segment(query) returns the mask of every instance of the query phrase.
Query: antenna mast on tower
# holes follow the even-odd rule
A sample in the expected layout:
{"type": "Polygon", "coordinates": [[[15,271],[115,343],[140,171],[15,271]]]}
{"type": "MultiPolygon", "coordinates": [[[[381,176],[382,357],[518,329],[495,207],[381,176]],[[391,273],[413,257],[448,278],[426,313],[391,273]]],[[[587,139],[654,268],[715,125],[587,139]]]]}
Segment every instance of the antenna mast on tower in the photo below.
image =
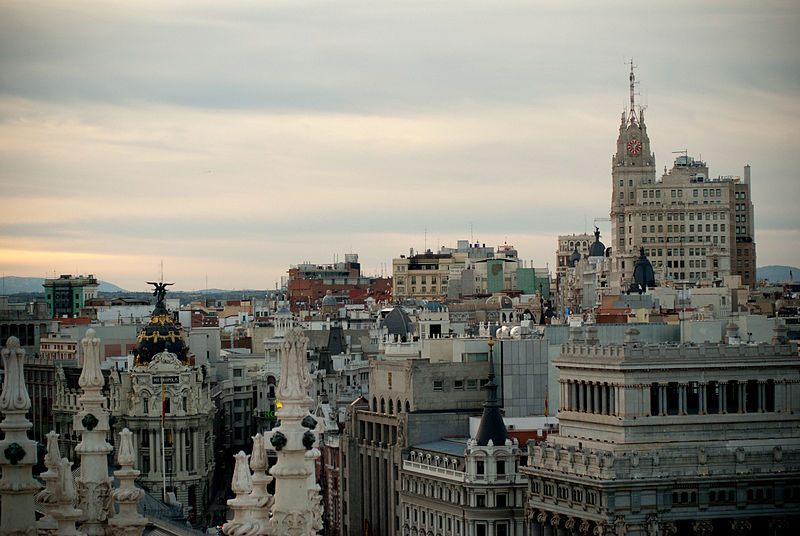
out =
{"type": "Polygon", "coordinates": [[[632,57],[630,61],[630,73],[629,78],[630,84],[629,88],[630,92],[630,97],[629,122],[634,121],[635,117],[635,84],[636,84],[634,70],[639,66],[634,65],[632,57]]]}

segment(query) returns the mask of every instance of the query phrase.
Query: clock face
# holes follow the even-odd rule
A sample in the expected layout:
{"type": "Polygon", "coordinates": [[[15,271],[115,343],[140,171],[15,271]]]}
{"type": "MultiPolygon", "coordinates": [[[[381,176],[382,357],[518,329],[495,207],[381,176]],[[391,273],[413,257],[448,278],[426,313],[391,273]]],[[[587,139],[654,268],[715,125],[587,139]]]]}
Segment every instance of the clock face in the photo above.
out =
{"type": "Polygon", "coordinates": [[[627,149],[629,153],[636,155],[638,155],[641,151],[641,146],[642,148],[641,142],[635,139],[631,139],[627,145],[627,149]]]}

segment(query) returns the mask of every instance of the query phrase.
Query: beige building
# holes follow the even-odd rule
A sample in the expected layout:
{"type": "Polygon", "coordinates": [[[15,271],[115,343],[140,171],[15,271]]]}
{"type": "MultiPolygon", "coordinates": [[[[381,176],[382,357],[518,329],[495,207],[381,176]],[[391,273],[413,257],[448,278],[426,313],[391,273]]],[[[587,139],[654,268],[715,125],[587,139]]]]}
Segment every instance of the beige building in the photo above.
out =
{"type": "MultiPolygon", "coordinates": [[[[570,532],[640,536],[659,534],[796,534],[800,526],[800,390],[797,345],[786,341],[786,327],[778,324],[771,344],[641,344],[636,328],[628,328],[626,342],[621,345],[602,345],[579,342],[562,345],[560,357],[552,362],[559,370],[559,434],[549,436],[545,442],[529,445],[528,465],[521,470],[529,479],[528,512],[532,535],[549,535],[570,532]]],[[[736,327],[730,326],[729,340],[737,340],[736,327]]],[[[582,340],[581,333],[574,333],[574,340],[582,340]]],[[[587,330],[586,338],[596,338],[587,330]]]]}
{"type": "MultiPolygon", "coordinates": [[[[657,282],[690,285],[702,280],[720,280],[729,274],[739,274],[746,285],[752,287],[755,282],[755,249],[753,228],[753,207],[750,195],[750,167],[745,165],[743,177],[723,176],[712,179],[706,164],[687,155],[679,156],[671,169],[657,179],[655,156],[652,152],[642,109],[636,111],[631,90],[631,109],[623,114],[617,142],[617,150],[612,160],[611,244],[613,259],[611,288],[626,290],[631,282],[634,265],[642,246],[656,273],[657,282]]],[[[633,88],[633,75],[631,71],[631,88],[633,88]]]]}
{"type": "Polygon", "coordinates": [[[589,255],[589,248],[594,241],[594,236],[589,234],[580,234],[558,235],[558,247],[556,253],[556,272],[557,276],[565,273],[570,263],[570,258],[576,249],[582,257],[589,255]]]}
{"type": "Polygon", "coordinates": [[[393,296],[396,301],[411,299],[421,299],[433,301],[444,301],[447,296],[447,288],[451,267],[457,264],[463,267],[463,259],[459,259],[452,253],[433,253],[429,250],[421,254],[413,254],[393,259],[393,296]]]}

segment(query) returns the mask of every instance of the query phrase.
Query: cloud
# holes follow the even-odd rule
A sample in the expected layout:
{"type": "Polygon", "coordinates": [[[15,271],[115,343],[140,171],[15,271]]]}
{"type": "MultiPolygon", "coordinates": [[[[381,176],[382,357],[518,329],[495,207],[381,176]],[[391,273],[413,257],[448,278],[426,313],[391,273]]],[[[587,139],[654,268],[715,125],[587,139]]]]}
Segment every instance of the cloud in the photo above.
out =
{"type": "Polygon", "coordinates": [[[557,234],[589,230],[595,218],[609,215],[611,165],[619,118],[628,96],[626,58],[637,57],[640,94],[659,168],[672,163],[673,151],[685,149],[708,162],[713,175],[740,174],[744,164],[752,165],[757,234],[786,231],[784,249],[759,245],[760,264],[800,263],[793,202],[800,194],[795,176],[800,160],[795,131],[800,118],[797,8],[791,2],[719,2],[640,5],[632,17],[629,2],[507,3],[462,2],[139,2],[130,5],[36,2],[3,5],[0,14],[0,246],[9,252],[0,264],[9,273],[25,265],[34,273],[109,270],[102,278],[132,288],[155,273],[162,257],[184,280],[220,279],[214,286],[272,286],[293,262],[324,262],[346,251],[359,252],[369,270],[385,266],[400,253],[470,237],[494,246],[508,240],[539,266],[553,261],[557,234]]]}

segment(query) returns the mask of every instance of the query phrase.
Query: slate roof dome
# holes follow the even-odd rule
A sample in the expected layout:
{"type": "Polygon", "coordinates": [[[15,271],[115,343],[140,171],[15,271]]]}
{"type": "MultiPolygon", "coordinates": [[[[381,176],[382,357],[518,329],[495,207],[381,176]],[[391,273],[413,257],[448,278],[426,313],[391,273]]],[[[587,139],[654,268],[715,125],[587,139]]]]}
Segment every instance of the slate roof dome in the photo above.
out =
{"type": "Polygon", "coordinates": [[[321,304],[323,306],[336,306],[336,300],[334,296],[332,295],[330,291],[328,291],[328,292],[323,298],[321,304]]]}
{"type": "Polygon", "coordinates": [[[152,283],[157,286],[153,294],[157,296],[157,302],[148,323],[138,336],[138,344],[133,350],[135,366],[148,364],[155,355],[165,351],[176,355],[183,364],[188,364],[188,348],[180,330],[180,326],[174,322],[164,303],[164,298],[167,284],[161,283],[152,283]]]}
{"type": "Polygon", "coordinates": [[[404,338],[408,334],[413,333],[413,324],[406,312],[399,306],[395,306],[385,317],[382,323],[382,327],[388,330],[389,335],[397,335],[404,338]]]}
{"type": "Polygon", "coordinates": [[[637,260],[634,267],[633,277],[641,292],[645,291],[646,289],[655,287],[654,271],[652,265],[645,255],[643,246],[640,249],[640,256],[637,260]]]}
{"type": "Polygon", "coordinates": [[[595,227],[595,242],[591,245],[590,249],[589,256],[596,256],[600,257],[604,256],[605,250],[605,246],[600,240],[600,235],[599,228],[595,227]]]}

